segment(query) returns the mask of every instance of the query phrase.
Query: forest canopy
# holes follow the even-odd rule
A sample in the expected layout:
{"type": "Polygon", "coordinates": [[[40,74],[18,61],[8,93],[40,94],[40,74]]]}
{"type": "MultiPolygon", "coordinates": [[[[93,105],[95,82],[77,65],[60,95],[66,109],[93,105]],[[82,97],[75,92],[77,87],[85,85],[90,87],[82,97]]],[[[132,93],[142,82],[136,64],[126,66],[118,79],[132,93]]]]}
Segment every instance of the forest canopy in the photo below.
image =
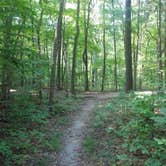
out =
{"type": "Polygon", "coordinates": [[[112,0],[94,1],[90,0],[74,1],[32,0],[21,0],[9,1],[1,0],[0,5],[0,62],[0,73],[1,97],[3,101],[9,98],[10,89],[19,89],[21,88],[38,91],[39,98],[42,98],[42,89],[51,87],[58,89],[69,89],[73,92],[76,90],[122,90],[126,88],[125,84],[129,84],[129,80],[133,80],[130,89],[138,90],[149,89],[162,89],[165,85],[165,54],[166,50],[165,19],[165,0],[151,1],[133,0],[128,10],[132,12],[128,15],[130,20],[125,17],[127,9],[123,0],[114,1],[112,0]],[[51,85],[51,74],[55,78],[54,82],[55,86],[51,85]],[[126,53],[129,58],[125,57],[125,51],[129,45],[129,52],[126,53]],[[129,74],[125,74],[128,69],[128,65],[131,70],[129,74]],[[50,72],[54,68],[54,73],[50,72]],[[125,78],[130,75],[130,78],[125,78]],[[125,38],[129,35],[129,38],[125,38]]]}

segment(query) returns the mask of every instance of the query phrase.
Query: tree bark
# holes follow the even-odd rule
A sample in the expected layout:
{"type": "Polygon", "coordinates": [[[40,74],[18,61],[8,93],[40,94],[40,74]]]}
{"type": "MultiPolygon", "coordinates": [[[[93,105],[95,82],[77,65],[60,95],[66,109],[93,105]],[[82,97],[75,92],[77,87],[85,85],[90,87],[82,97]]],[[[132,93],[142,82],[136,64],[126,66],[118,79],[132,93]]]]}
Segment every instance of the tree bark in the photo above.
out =
{"type": "Polygon", "coordinates": [[[60,7],[58,20],[57,33],[57,56],[55,57],[59,58],[57,60],[57,89],[61,89],[61,50],[62,44],[61,46],[62,42],[61,44],[62,40],[62,25],[63,15],[64,5],[65,1],[63,0],[61,0],[60,3],[60,7]]]}
{"type": "Polygon", "coordinates": [[[124,42],[125,48],[125,55],[126,71],[126,90],[127,92],[133,89],[133,84],[132,67],[132,58],[131,41],[131,0],[126,0],[125,7],[125,38],[124,42]]]}
{"type": "MultiPolygon", "coordinates": [[[[64,0],[61,0],[60,3],[59,9],[59,13],[57,27],[56,35],[54,39],[53,57],[53,63],[51,69],[50,85],[49,98],[49,108],[51,112],[52,109],[54,100],[55,86],[55,75],[56,65],[56,61],[57,55],[60,61],[61,48],[61,44],[62,30],[62,20],[64,8],[64,4],[65,4],[64,0]]],[[[59,76],[58,78],[60,79],[59,76]]]]}
{"type": "Polygon", "coordinates": [[[90,8],[92,0],[89,0],[88,3],[88,8],[87,19],[86,16],[86,9],[85,7],[84,16],[84,22],[85,20],[84,25],[85,32],[84,47],[83,56],[83,60],[85,67],[85,91],[88,91],[89,90],[89,86],[88,71],[88,37],[89,33],[87,32],[89,32],[89,28],[90,16],[91,6],[90,8]]]}
{"type": "Polygon", "coordinates": [[[72,69],[71,84],[71,93],[74,94],[75,94],[75,89],[76,73],[76,63],[77,47],[78,43],[79,31],[79,23],[80,7],[80,0],[77,0],[77,10],[76,25],[76,32],[74,42],[73,54],[72,65],[72,69]]]}
{"type": "MultiPolygon", "coordinates": [[[[44,10],[42,9],[41,10],[40,17],[39,19],[37,31],[37,41],[38,53],[38,57],[39,61],[37,67],[38,65],[38,69],[40,69],[42,64],[41,65],[40,59],[41,61],[41,29],[43,18],[43,14],[44,10]]],[[[42,75],[38,73],[37,76],[38,74],[38,87],[39,99],[41,105],[42,99],[42,75]]],[[[40,0],[39,3],[41,6],[42,7],[42,1],[40,0]]]]}
{"type": "Polygon", "coordinates": [[[113,34],[114,48],[114,76],[115,88],[116,92],[118,88],[118,84],[117,71],[117,51],[116,40],[116,36],[115,21],[115,13],[114,9],[115,11],[114,4],[114,0],[112,0],[112,4],[113,14],[113,34]]]}
{"type": "Polygon", "coordinates": [[[138,6],[137,21],[137,43],[135,52],[134,61],[134,77],[133,81],[134,81],[133,85],[133,89],[136,90],[137,88],[137,73],[138,59],[139,50],[140,36],[140,0],[138,0],[138,6]]]}
{"type": "Polygon", "coordinates": [[[157,51],[158,57],[157,55],[158,61],[158,82],[159,80],[158,85],[159,83],[158,88],[160,91],[163,85],[162,81],[163,82],[162,64],[162,58],[161,60],[162,56],[161,41],[161,0],[159,0],[158,3],[159,3],[158,10],[158,36],[157,47],[157,51]]]}
{"type": "Polygon", "coordinates": [[[101,91],[104,91],[105,80],[106,66],[106,44],[105,37],[106,33],[105,22],[105,0],[104,0],[103,5],[103,67],[102,80],[102,84],[101,91]]]}
{"type": "Polygon", "coordinates": [[[164,83],[165,81],[165,88],[166,86],[166,0],[164,6],[165,11],[164,15],[165,13],[164,19],[165,25],[164,23],[165,28],[164,33],[165,31],[164,35],[165,33],[164,40],[164,59],[165,57],[164,64],[165,78],[164,83]]]}

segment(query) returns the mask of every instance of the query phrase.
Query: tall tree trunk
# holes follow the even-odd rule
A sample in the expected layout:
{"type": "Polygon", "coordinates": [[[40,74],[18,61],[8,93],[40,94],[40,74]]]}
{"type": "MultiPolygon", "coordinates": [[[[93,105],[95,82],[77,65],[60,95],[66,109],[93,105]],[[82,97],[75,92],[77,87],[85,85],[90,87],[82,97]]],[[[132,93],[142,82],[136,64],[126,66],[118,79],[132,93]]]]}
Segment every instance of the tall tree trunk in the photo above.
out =
{"type": "Polygon", "coordinates": [[[65,36],[66,30],[65,25],[66,27],[65,23],[66,25],[65,20],[65,16],[63,19],[63,26],[62,35],[61,48],[62,46],[61,54],[62,52],[61,62],[62,66],[61,64],[61,89],[64,89],[65,85],[64,84],[64,80],[65,76],[64,78],[65,72],[65,53],[66,49],[65,44],[65,36]]]}
{"type": "MultiPolygon", "coordinates": [[[[60,60],[61,49],[61,45],[62,29],[62,20],[64,8],[65,3],[64,0],[62,0],[60,1],[59,10],[59,14],[58,18],[57,29],[56,34],[54,40],[53,57],[53,63],[51,69],[50,85],[49,98],[49,105],[50,111],[52,110],[53,102],[54,102],[55,88],[55,78],[56,62],[57,55],[58,56],[60,60]]],[[[59,76],[58,78],[60,79],[59,76]]]]}
{"type": "Polygon", "coordinates": [[[91,8],[91,4],[92,0],[89,0],[88,3],[88,8],[87,19],[86,16],[86,8],[85,6],[84,17],[84,22],[85,20],[84,25],[85,32],[84,47],[83,56],[83,60],[85,67],[85,91],[88,91],[89,90],[89,86],[88,71],[88,38],[89,32],[88,34],[89,30],[90,14],[91,8]]]}
{"type": "MultiPolygon", "coordinates": [[[[34,31],[34,17],[35,16],[31,15],[31,38],[32,42],[31,40],[32,44],[32,47],[34,50],[35,46],[35,42],[34,31]]],[[[33,55],[32,56],[32,84],[34,87],[36,79],[35,78],[35,67],[34,63],[35,59],[33,55]]],[[[32,5],[30,0],[31,7],[32,9],[32,5]]]]}
{"type": "Polygon", "coordinates": [[[138,0],[138,6],[137,21],[137,42],[135,54],[134,59],[134,77],[133,81],[134,81],[133,85],[133,89],[136,90],[137,88],[137,73],[138,59],[139,50],[140,36],[140,0],[138,0]]]}
{"type": "MultiPolygon", "coordinates": [[[[62,76],[61,76],[61,88],[64,89],[65,62],[64,62],[65,60],[64,60],[65,59],[65,44],[64,41],[62,42],[62,76]]],[[[63,39],[64,40],[64,39],[63,39]]]]}
{"type": "Polygon", "coordinates": [[[158,89],[160,90],[162,88],[163,84],[162,85],[163,81],[162,83],[163,79],[162,66],[162,58],[161,60],[162,56],[161,43],[161,0],[159,0],[158,3],[159,7],[158,5],[158,21],[157,25],[158,29],[158,38],[157,45],[157,49],[158,57],[157,55],[158,59],[158,78],[159,82],[158,89]]]}
{"type": "Polygon", "coordinates": [[[124,42],[125,46],[125,55],[126,71],[126,90],[127,92],[133,89],[133,84],[132,67],[132,58],[131,41],[131,0],[126,0],[125,7],[125,38],[124,42]]]}
{"type": "Polygon", "coordinates": [[[105,22],[105,0],[104,0],[103,5],[103,67],[102,80],[102,84],[101,91],[104,91],[105,80],[106,66],[106,46],[105,37],[106,33],[105,22]]]}
{"type": "Polygon", "coordinates": [[[72,64],[72,68],[71,83],[71,93],[74,94],[75,94],[75,88],[76,74],[76,62],[77,48],[79,33],[79,22],[80,8],[80,0],[77,0],[77,11],[76,26],[76,32],[74,42],[73,55],[72,64]]]}
{"type": "Polygon", "coordinates": [[[65,46],[66,51],[65,56],[66,54],[65,59],[65,76],[66,74],[65,79],[65,89],[68,90],[69,88],[69,74],[70,70],[69,59],[68,46],[68,42],[65,46]]]}
{"type": "Polygon", "coordinates": [[[165,57],[164,64],[165,78],[164,83],[165,81],[165,88],[166,86],[166,2],[165,0],[164,6],[165,12],[165,14],[164,18],[165,16],[164,21],[165,23],[164,24],[165,28],[164,33],[165,31],[164,35],[165,33],[164,40],[164,59],[165,57]]]}
{"type": "Polygon", "coordinates": [[[115,21],[115,13],[114,9],[115,11],[114,4],[114,0],[112,0],[112,4],[113,14],[113,34],[114,48],[114,75],[115,89],[117,92],[118,85],[117,70],[117,51],[116,40],[116,36],[115,21]]]}
{"type": "MultiPolygon", "coordinates": [[[[38,53],[38,57],[39,61],[37,67],[38,65],[38,69],[40,69],[42,65],[41,62],[40,63],[42,57],[41,56],[41,29],[43,17],[43,11],[44,13],[43,9],[43,7],[41,10],[39,21],[38,23],[37,34],[37,39],[38,53]]],[[[38,76],[38,89],[40,104],[42,100],[42,76],[41,74],[37,74],[38,76]]],[[[39,4],[41,5],[42,8],[42,2],[41,0],[39,2],[39,4]]]]}
{"type": "Polygon", "coordinates": [[[59,29],[57,26],[57,32],[61,34],[57,34],[57,59],[58,57],[57,62],[57,89],[61,89],[61,55],[62,39],[62,26],[63,14],[64,6],[65,1],[63,0],[59,1],[62,2],[59,4],[64,5],[62,6],[60,6],[59,14],[58,23],[59,29]]]}

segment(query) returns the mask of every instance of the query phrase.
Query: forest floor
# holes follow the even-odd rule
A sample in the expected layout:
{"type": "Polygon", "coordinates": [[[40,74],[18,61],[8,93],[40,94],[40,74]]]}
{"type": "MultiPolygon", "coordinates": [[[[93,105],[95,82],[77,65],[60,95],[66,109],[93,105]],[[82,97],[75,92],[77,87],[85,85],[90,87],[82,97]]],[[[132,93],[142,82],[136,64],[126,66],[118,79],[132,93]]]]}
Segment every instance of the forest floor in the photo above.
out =
{"type": "Polygon", "coordinates": [[[57,100],[53,112],[48,111],[47,104],[37,105],[33,96],[13,96],[13,98],[10,109],[5,112],[6,122],[0,122],[0,163],[5,166],[11,165],[34,166],[118,166],[144,166],[142,165],[149,166],[153,165],[158,166],[162,166],[166,163],[165,150],[166,144],[165,140],[166,132],[165,128],[166,120],[166,101],[165,103],[166,94],[157,95],[157,93],[147,92],[139,92],[128,94],[121,92],[118,93],[108,92],[101,93],[97,92],[91,92],[87,93],[82,93],[75,96],[69,95],[67,98],[65,94],[59,93],[56,97],[57,100]]]}
{"type": "Polygon", "coordinates": [[[89,164],[89,160],[88,162],[87,157],[85,160],[83,153],[84,149],[82,145],[84,141],[84,138],[87,136],[88,132],[88,128],[91,117],[91,115],[96,105],[97,104],[101,104],[102,101],[104,101],[109,98],[115,96],[117,96],[117,93],[100,93],[90,92],[92,93],[87,93],[86,92],[84,101],[81,103],[79,109],[80,109],[77,113],[72,116],[70,120],[71,122],[70,126],[64,131],[64,135],[62,139],[62,148],[58,155],[58,163],[53,163],[50,165],[67,166],[88,166],[89,164]]]}

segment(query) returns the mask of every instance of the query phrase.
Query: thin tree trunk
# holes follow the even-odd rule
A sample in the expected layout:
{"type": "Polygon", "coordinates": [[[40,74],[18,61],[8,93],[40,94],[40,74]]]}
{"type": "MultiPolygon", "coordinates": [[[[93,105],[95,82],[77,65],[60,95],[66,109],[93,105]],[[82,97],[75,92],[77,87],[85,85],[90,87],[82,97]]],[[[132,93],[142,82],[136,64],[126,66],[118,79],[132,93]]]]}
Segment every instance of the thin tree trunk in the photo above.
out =
{"type": "Polygon", "coordinates": [[[61,84],[61,88],[64,89],[64,82],[65,68],[65,61],[64,63],[65,59],[64,61],[65,57],[65,46],[63,45],[65,45],[63,41],[62,46],[62,71],[61,84]]]}
{"type": "Polygon", "coordinates": [[[85,7],[84,15],[84,19],[85,23],[84,21],[85,34],[84,47],[83,56],[83,60],[85,67],[85,91],[88,91],[89,90],[89,86],[88,71],[88,37],[89,33],[88,35],[89,29],[90,16],[91,6],[90,8],[92,0],[89,0],[88,3],[88,8],[87,19],[86,16],[86,9],[85,7]]]}
{"type": "Polygon", "coordinates": [[[164,83],[165,81],[165,88],[166,86],[166,0],[164,6],[165,11],[165,15],[164,18],[165,16],[164,21],[165,19],[164,23],[165,21],[164,27],[165,25],[165,29],[164,32],[165,32],[164,35],[165,33],[164,40],[164,59],[165,57],[164,64],[165,78],[164,83]]]}
{"type": "Polygon", "coordinates": [[[159,82],[158,89],[161,90],[163,84],[162,83],[163,79],[162,66],[162,58],[161,60],[162,56],[161,43],[161,0],[157,1],[159,2],[158,11],[158,25],[157,23],[158,27],[158,37],[157,46],[158,60],[158,78],[159,82]]]}
{"type": "MultiPolygon", "coordinates": [[[[39,19],[37,31],[37,38],[38,52],[38,56],[40,62],[41,59],[41,36],[40,32],[41,34],[41,30],[43,15],[43,11],[44,13],[43,9],[41,9],[40,18],[39,19]]],[[[38,90],[40,103],[41,105],[42,99],[42,75],[40,74],[38,74],[38,90]]],[[[42,64],[39,62],[38,62],[38,69],[40,69],[42,64]]],[[[39,2],[42,8],[42,1],[40,0],[40,2],[39,2]]]]}
{"type": "Polygon", "coordinates": [[[95,86],[95,68],[93,68],[92,71],[92,88],[96,87],[95,86]]]}
{"type": "Polygon", "coordinates": [[[67,69],[67,62],[68,64],[67,59],[67,54],[66,45],[64,41],[63,44],[63,60],[64,64],[63,71],[62,79],[63,87],[66,91],[67,90],[66,87],[66,80],[65,77],[66,79],[67,69]]]}
{"type": "Polygon", "coordinates": [[[69,74],[68,74],[70,70],[70,66],[69,68],[70,64],[69,66],[69,60],[68,47],[67,48],[68,44],[65,45],[66,51],[66,52],[65,56],[66,54],[65,59],[65,75],[66,73],[65,80],[66,78],[65,85],[65,89],[68,90],[69,88],[69,74]]]}
{"type": "MultiPolygon", "coordinates": [[[[31,21],[32,27],[31,25],[32,31],[31,30],[32,35],[31,33],[32,37],[31,36],[32,40],[31,38],[32,42],[32,47],[34,50],[35,46],[34,33],[34,19],[32,14],[31,21]]],[[[34,61],[35,59],[33,55],[32,57],[32,84],[34,87],[35,83],[35,68],[34,61]]]]}
{"type": "Polygon", "coordinates": [[[133,48],[132,48],[133,62],[133,89],[136,90],[136,83],[137,85],[136,78],[137,73],[136,70],[136,62],[137,64],[136,55],[136,46],[137,48],[135,40],[135,35],[133,35],[133,42],[132,40],[133,44],[132,42],[133,48]]]}
{"type": "Polygon", "coordinates": [[[106,46],[105,37],[106,33],[105,22],[105,0],[104,0],[103,5],[103,67],[102,80],[102,84],[101,91],[104,91],[105,80],[106,66],[106,46]]]}
{"type": "Polygon", "coordinates": [[[115,21],[115,13],[114,9],[115,11],[114,4],[114,0],[112,0],[112,4],[113,14],[113,34],[114,48],[114,75],[115,89],[117,91],[118,86],[117,88],[118,84],[117,71],[117,51],[116,40],[116,36],[115,21]]]}
{"type": "MultiPolygon", "coordinates": [[[[64,31],[63,33],[62,41],[61,45],[62,43],[62,47],[61,54],[62,52],[61,61],[61,88],[63,91],[64,85],[64,78],[63,80],[64,76],[64,39],[65,41],[64,36],[64,31]]],[[[64,26],[65,26],[65,25],[64,24],[64,26]]]]}
{"type": "Polygon", "coordinates": [[[75,94],[75,88],[76,74],[76,62],[77,48],[78,43],[79,31],[79,22],[80,8],[80,0],[77,0],[77,11],[76,26],[76,32],[74,42],[73,54],[72,65],[72,69],[71,84],[71,93],[74,94],[75,94]]]}
{"type": "Polygon", "coordinates": [[[62,52],[61,62],[62,66],[61,64],[61,75],[62,73],[61,78],[61,88],[64,89],[65,87],[64,83],[65,85],[64,81],[65,77],[65,54],[66,48],[65,44],[66,46],[65,41],[65,31],[66,33],[65,25],[66,27],[65,22],[65,17],[62,19],[64,20],[63,23],[62,38],[62,43],[61,41],[62,46],[60,47],[62,47],[61,54],[62,52]]]}
{"type": "Polygon", "coordinates": [[[133,85],[133,89],[136,90],[137,88],[137,73],[138,59],[139,50],[140,36],[140,0],[138,0],[138,6],[137,21],[137,43],[135,55],[134,62],[134,77],[133,81],[134,81],[133,85]]]}

